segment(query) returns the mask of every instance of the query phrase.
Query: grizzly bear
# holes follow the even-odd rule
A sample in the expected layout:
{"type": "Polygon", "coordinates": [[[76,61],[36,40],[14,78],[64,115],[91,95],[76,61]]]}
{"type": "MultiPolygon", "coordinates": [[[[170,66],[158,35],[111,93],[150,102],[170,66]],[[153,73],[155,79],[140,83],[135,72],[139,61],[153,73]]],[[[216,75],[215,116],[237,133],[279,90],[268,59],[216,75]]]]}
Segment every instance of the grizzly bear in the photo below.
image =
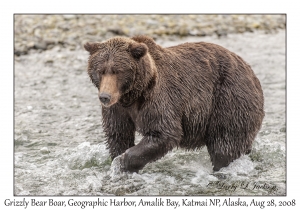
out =
{"type": "Polygon", "coordinates": [[[264,115],[264,99],[262,89],[259,81],[251,68],[241,57],[218,45],[204,42],[192,43],[186,43],[166,48],[159,46],[152,38],[145,36],[137,36],[132,38],[116,37],[100,43],[87,43],[83,46],[90,54],[87,71],[92,82],[98,90],[98,96],[102,105],[103,126],[110,155],[112,159],[122,154],[121,159],[122,171],[137,172],[150,162],[157,160],[176,147],[180,147],[187,150],[198,149],[206,145],[213,165],[213,170],[217,171],[242,155],[247,154],[251,151],[252,144],[261,126],[264,115]],[[143,137],[139,143],[135,145],[135,132],[140,133],[143,137]]]}

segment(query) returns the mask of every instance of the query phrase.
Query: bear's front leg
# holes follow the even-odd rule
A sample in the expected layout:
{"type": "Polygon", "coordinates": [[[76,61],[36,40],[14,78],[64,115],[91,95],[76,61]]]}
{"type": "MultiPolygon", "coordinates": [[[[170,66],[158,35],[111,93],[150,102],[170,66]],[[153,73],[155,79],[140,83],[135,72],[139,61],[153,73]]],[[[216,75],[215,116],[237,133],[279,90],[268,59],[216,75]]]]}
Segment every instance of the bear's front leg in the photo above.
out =
{"type": "Polygon", "coordinates": [[[106,138],[106,142],[112,161],[116,157],[122,154],[129,148],[134,146],[135,134],[135,126],[129,115],[125,111],[122,107],[116,104],[108,108],[103,107],[102,109],[103,127],[106,138]]]}
{"type": "Polygon", "coordinates": [[[126,150],[126,152],[122,155],[121,160],[122,170],[125,171],[133,172],[137,172],[143,168],[147,163],[152,162],[162,157],[169,151],[173,149],[177,145],[176,141],[173,140],[175,139],[170,140],[167,138],[161,137],[161,138],[150,136],[146,136],[141,140],[139,144],[126,150]]]}

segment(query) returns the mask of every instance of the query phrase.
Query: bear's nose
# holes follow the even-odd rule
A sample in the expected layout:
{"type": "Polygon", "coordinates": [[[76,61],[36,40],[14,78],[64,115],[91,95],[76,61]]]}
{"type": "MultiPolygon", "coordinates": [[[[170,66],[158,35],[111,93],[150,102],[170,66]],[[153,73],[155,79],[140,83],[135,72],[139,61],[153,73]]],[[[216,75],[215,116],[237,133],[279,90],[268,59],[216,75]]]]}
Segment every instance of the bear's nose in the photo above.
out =
{"type": "Polygon", "coordinates": [[[99,96],[100,101],[104,104],[108,104],[109,103],[111,98],[110,94],[105,93],[101,93],[99,96]]]}

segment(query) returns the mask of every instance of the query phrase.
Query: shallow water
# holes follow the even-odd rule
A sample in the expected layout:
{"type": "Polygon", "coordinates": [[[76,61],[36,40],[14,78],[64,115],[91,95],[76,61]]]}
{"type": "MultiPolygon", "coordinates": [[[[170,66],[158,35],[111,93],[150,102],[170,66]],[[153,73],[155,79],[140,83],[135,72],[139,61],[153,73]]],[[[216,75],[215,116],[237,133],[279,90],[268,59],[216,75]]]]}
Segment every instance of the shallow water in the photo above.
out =
{"type": "MultiPolygon", "coordinates": [[[[213,174],[209,155],[205,147],[198,151],[187,152],[180,149],[174,150],[158,161],[147,165],[139,174],[120,174],[112,173],[110,159],[104,143],[104,136],[101,126],[101,114],[97,91],[92,85],[85,71],[87,63],[88,54],[81,49],[71,51],[57,47],[51,50],[40,53],[35,52],[15,58],[15,154],[14,163],[15,195],[286,195],[286,144],[285,93],[286,89],[285,72],[285,30],[274,34],[252,33],[238,34],[219,39],[215,37],[193,37],[171,41],[156,40],[165,47],[189,41],[203,41],[212,42],[223,46],[243,57],[252,67],[261,82],[265,97],[265,109],[266,115],[263,122],[262,128],[257,137],[250,155],[243,156],[218,172],[213,174]]],[[[136,143],[142,138],[138,135],[136,143]]]]}

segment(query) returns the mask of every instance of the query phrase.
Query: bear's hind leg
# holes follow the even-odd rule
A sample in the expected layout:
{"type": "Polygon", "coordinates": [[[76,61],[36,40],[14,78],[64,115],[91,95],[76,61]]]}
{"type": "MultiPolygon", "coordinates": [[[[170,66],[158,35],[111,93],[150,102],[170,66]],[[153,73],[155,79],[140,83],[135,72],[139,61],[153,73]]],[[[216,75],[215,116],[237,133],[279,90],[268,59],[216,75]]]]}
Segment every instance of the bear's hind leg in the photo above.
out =
{"type": "Polygon", "coordinates": [[[221,168],[229,165],[234,160],[238,158],[242,155],[247,154],[251,151],[252,144],[260,128],[264,114],[263,109],[263,104],[258,100],[243,97],[242,93],[251,95],[245,89],[243,93],[238,87],[224,87],[219,89],[216,93],[213,110],[210,117],[205,135],[205,139],[207,148],[214,166],[214,170],[217,171],[221,168]]]}
{"type": "Polygon", "coordinates": [[[232,111],[224,109],[226,112],[217,110],[212,114],[210,119],[210,123],[207,129],[205,137],[206,141],[206,145],[211,158],[212,163],[214,167],[214,171],[217,171],[224,167],[228,166],[232,161],[240,157],[241,155],[246,154],[251,151],[252,144],[256,135],[258,128],[252,125],[253,120],[247,116],[247,113],[238,110],[232,111]]]}
{"type": "Polygon", "coordinates": [[[220,149],[212,148],[212,145],[209,145],[208,143],[207,147],[212,163],[213,167],[213,171],[219,171],[221,168],[226,167],[235,159],[239,157],[235,157],[220,149]],[[218,151],[215,151],[216,150],[218,151]]]}
{"type": "Polygon", "coordinates": [[[206,145],[211,158],[212,163],[214,167],[213,170],[217,171],[224,167],[228,166],[232,161],[240,157],[241,155],[250,153],[252,145],[258,129],[251,125],[250,120],[247,121],[247,123],[242,123],[238,120],[226,120],[224,115],[218,115],[218,118],[212,118],[205,137],[206,141],[206,145]]]}

